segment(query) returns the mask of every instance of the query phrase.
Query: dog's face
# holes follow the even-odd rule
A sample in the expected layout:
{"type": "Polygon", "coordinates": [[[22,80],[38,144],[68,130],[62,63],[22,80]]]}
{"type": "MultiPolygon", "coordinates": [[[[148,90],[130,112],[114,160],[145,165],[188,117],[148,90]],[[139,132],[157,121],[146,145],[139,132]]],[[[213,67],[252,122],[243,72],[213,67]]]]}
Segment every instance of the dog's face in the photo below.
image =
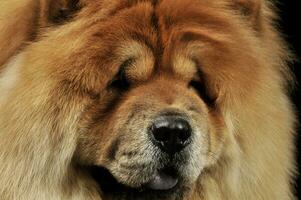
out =
{"type": "Polygon", "coordinates": [[[166,11],[156,11],[152,3],[144,3],[128,5],[128,7],[118,11],[105,22],[101,21],[93,25],[87,38],[91,43],[86,44],[85,51],[93,46],[93,57],[83,57],[88,63],[95,62],[95,66],[92,73],[96,75],[91,86],[88,90],[93,94],[93,99],[82,115],[80,136],[77,154],[80,164],[93,166],[93,176],[98,176],[98,181],[103,186],[102,191],[109,193],[113,192],[113,196],[126,195],[129,199],[142,198],[157,199],[174,198],[173,195],[181,196],[184,189],[196,181],[204,167],[210,163],[217,155],[223,139],[223,123],[214,104],[216,97],[214,93],[207,91],[197,59],[192,55],[194,35],[190,30],[181,30],[172,34],[163,31],[162,24],[165,16],[159,16],[166,11]],[[98,167],[102,167],[109,172],[120,185],[118,190],[112,183],[109,187],[102,173],[98,167]],[[92,88],[95,82],[99,82],[102,88],[92,88]]]}
{"type": "MultiPolygon", "coordinates": [[[[55,117],[55,128],[65,127],[65,135],[75,135],[77,142],[73,162],[83,170],[87,170],[99,185],[104,195],[112,198],[135,199],[174,199],[179,198],[194,185],[204,170],[215,164],[224,150],[227,139],[232,133],[226,122],[232,96],[244,98],[247,93],[251,93],[259,78],[257,64],[258,58],[253,47],[254,41],[247,39],[252,28],[248,23],[242,23],[226,4],[219,2],[191,0],[187,1],[175,0],[165,0],[156,4],[149,1],[88,1],[83,3],[77,17],[65,23],[48,30],[41,40],[32,44],[24,53],[23,77],[27,82],[26,88],[31,88],[31,95],[47,94],[47,98],[38,102],[47,105],[55,117]]],[[[53,138],[58,141],[60,137],[54,134],[53,138]]]]}

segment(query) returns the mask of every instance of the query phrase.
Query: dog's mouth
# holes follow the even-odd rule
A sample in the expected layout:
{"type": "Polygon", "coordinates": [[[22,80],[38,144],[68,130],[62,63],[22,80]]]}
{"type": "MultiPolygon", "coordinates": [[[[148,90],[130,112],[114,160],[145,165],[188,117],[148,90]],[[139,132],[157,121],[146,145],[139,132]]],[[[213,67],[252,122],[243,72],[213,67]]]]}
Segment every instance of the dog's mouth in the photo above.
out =
{"type": "Polygon", "coordinates": [[[165,168],[161,170],[159,170],[157,171],[153,179],[152,179],[144,186],[147,188],[153,190],[169,190],[173,188],[178,184],[179,178],[176,172],[173,168],[165,168]]]}
{"type": "Polygon", "coordinates": [[[89,171],[94,180],[97,182],[101,190],[102,194],[111,196],[115,197],[122,196],[124,197],[127,196],[131,199],[149,197],[155,197],[159,199],[159,197],[163,199],[168,196],[172,195],[174,193],[178,193],[181,187],[181,179],[177,172],[174,168],[170,167],[166,167],[157,171],[153,177],[148,182],[141,185],[140,187],[134,188],[121,183],[106,169],[102,167],[97,166],[89,167],[89,171]]]}

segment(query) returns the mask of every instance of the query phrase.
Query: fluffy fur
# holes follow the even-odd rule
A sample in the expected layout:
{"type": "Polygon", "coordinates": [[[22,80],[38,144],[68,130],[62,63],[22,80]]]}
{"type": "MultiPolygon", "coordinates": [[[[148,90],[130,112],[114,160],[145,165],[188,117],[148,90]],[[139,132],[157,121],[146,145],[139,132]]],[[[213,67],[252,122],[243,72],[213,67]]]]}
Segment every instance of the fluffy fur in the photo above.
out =
{"type": "Polygon", "coordinates": [[[1,0],[0,6],[0,200],[39,200],[43,199],[64,200],[154,199],[181,200],[295,200],[291,186],[294,170],[294,111],[287,94],[290,73],[286,63],[292,58],[274,23],[276,18],[271,3],[263,0],[165,0],[158,1],[138,0],[26,0],[1,0]],[[119,183],[127,187],[138,188],[149,180],[153,173],[167,160],[147,138],[147,128],[157,114],[164,112],[175,112],[187,115],[195,133],[192,143],[174,165],[184,181],[177,191],[146,193],[124,191],[119,194],[102,189],[102,176],[97,181],[90,172],[90,167],[100,167],[109,171],[119,183]],[[120,89],[118,73],[120,66],[126,67],[124,73],[131,86],[120,89]],[[181,158],[187,162],[180,163],[181,158]]]}

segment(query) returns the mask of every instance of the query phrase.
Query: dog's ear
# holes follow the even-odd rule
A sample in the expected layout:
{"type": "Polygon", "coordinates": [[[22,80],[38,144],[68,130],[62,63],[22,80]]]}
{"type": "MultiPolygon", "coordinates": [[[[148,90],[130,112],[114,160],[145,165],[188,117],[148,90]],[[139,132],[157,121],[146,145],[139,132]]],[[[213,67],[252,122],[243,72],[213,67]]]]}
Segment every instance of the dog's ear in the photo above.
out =
{"type": "Polygon", "coordinates": [[[231,0],[231,4],[234,8],[236,10],[244,17],[246,18],[246,19],[250,24],[252,26],[256,29],[260,29],[261,23],[262,11],[263,3],[262,1],[264,0],[231,0]]]}
{"type": "Polygon", "coordinates": [[[4,0],[2,1],[0,0],[0,72],[1,70],[1,65],[6,62],[6,60],[16,53],[17,50],[21,47],[28,41],[33,40],[39,32],[41,27],[54,26],[58,24],[64,23],[74,16],[77,11],[83,6],[83,0],[4,0]]]}
{"type": "Polygon", "coordinates": [[[80,9],[82,5],[80,0],[40,0],[40,26],[44,27],[46,26],[64,23],[65,22],[74,16],[75,13],[80,9]]]}

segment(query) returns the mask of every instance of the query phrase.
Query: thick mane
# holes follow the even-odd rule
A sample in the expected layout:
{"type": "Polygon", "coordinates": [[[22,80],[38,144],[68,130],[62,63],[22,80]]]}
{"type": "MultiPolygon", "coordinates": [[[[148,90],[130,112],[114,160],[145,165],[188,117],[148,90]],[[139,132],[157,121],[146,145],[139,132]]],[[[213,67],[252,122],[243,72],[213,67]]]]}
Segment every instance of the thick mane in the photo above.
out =
{"type": "MultiPolygon", "coordinates": [[[[0,200],[21,199],[42,199],[107,200],[89,173],[76,163],[81,157],[74,156],[81,150],[89,158],[99,154],[99,150],[95,150],[95,155],[84,148],[96,148],[97,140],[93,138],[94,131],[88,136],[82,133],[95,124],[84,126],[83,122],[91,120],[91,116],[85,117],[83,113],[95,109],[89,103],[95,103],[101,98],[110,102],[100,102],[94,114],[102,116],[108,113],[110,108],[99,114],[103,106],[115,105],[117,101],[127,101],[129,96],[114,101],[113,89],[104,95],[97,93],[97,88],[104,88],[110,81],[108,77],[117,71],[108,67],[98,71],[99,64],[115,67],[123,61],[116,59],[115,49],[121,49],[111,41],[94,42],[95,38],[104,38],[103,33],[109,33],[108,29],[96,34],[83,29],[90,26],[94,27],[93,31],[105,27],[107,20],[114,20],[112,14],[121,15],[116,11],[124,9],[128,12],[131,7],[142,10],[137,16],[149,17],[144,10],[151,9],[155,22],[159,42],[153,38],[144,42],[155,48],[160,42],[160,53],[169,49],[178,49],[193,58],[193,66],[204,65],[204,72],[211,81],[206,82],[212,89],[220,108],[210,110],[208,115],[218,111],[224,120],[216,122],[219,129],[226,127],[226,131],[216,134],[223,138],[210,145],[219,149],[218,156],[214,154],[210,155],[213,161],[202,173],[188,195],[183,199],[192,200],[244,199],[253,200],[295,200],[292,190],[291,181],[296,172],[293,146],[295,123],[295,113],[288,97],[288,90],[294,82],[294,77],[289,67],[294,57],[277,27],[277,10],[271,2],[258,0],[222,0],[186,1],[176,0],[146,1],[94,0],[75,1],[71,4],[62,0],[47,1],[21,0],[0,1],[0,200]],[[192,40],[194,51],[187,50],[175,41],[170,44],[170,35],[181,34],[190,24],[189,34],[184,35],[181,41],[192,40]],[[113,48],[101,51],[115,58],[101,57],[92,51],[107,45],[113,48]],[[80,140],[89,136],[91,141],[79,150],[80,140]],[[229,35],[222,33],[221,25],[228,25],[229,35]],[[67,10],[70,15],[62,17],[62,10],[67,10]],[[67,84],[82,81],[81,85],[67,85],[67,84]],[[207,37],[204,43],[198,41],[203,36],[207,37]],[[43,5],[47,7],[47,18],[43,10],[43,5]],[[173,29],[174,22],[182,25],[173,29]],[[198,52],[205,54],[200,58],[196,56],[198,52]],[[195,25],[204,25],[200,31],[195,25]],[[215,48],[221,48],[220,52],[213,52],[215,48]],[[192,19],[201,21],[189,24],[192,19]],[[76,20],[71,21],[77,11],[76,20]],[[79,67],[86,66],[87,71],[79,67]],[[207,24],[208,31],[204,30],[207,24]]],[[[121,56],[130,53],[135,60],[137,55],[143,57],[140,62],[145,66],[159,63],[153,59],[152,49],[143,50],[147,44],[134,46],[130,43],[134,48],[122,51],[121,56]]],[[[121,28],[126,30],[134,20],[127,14],[130,20],[126,21],[121,28]]],[[[114,18],[116,22],[112,29],[118,27],[121,20],[114,18]]],[[[172,56],[168,54],[162,60],[167,63],[172,56]]],[[[127,113],[118,115],[118,124],[127,113]]],[[[185,59],[178,58],[180,64],[186,65],[185,59]]],[[[110,143],[108,138],[102,145],[106,147],[110,143]]],[[[142,78],[138,82],[147,86],[142,78]]],[[[144,76],[153,73],[145,70],[144,76]]],[[[109,122],[102,127],[111,126],[109,122]]],[[[115,32],[109,36],[121,39],[114,36],[115,32]]],[[[110,159],[103,159],[105,164],[110,159]]],[[[150,30],[148,35],[155,34],[150,30]]],[[[121,35],[126,39],[126,33],[121,35]]],[[[213,117],[208,120],[214,121],[213,117]]]]}

